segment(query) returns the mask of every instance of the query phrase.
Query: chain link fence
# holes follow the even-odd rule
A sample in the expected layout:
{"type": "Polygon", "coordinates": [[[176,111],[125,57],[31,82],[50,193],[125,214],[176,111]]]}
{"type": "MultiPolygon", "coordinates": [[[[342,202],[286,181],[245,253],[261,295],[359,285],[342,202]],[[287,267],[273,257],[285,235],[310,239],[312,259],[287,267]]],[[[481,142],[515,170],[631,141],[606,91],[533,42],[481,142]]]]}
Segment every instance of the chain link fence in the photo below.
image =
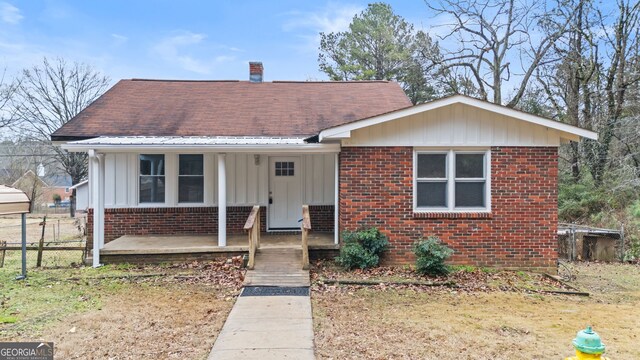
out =
{"type": "MultiPolygon", "coordinates": [[[[27,269],[39,267],[48,268],[70,267],[82,264],[86,256],[86,218],[70,218],[66,215],[43,217],[37,217],[30,215],[27,219],[27,269]]],[[[21,266],[22,227],[20,217],[15,216],[0,217],[0,268],[20,270],[21,266]]]]}

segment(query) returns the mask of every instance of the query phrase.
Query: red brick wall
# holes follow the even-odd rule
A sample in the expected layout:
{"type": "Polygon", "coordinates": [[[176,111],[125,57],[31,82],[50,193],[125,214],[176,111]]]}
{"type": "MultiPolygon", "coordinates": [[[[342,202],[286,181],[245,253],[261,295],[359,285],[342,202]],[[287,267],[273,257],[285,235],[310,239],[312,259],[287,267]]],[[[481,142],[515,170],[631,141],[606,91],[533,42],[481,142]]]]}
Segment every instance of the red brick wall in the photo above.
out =
{"type": "Polygon", "coordinates": [[[438,236],[455,251],[450,263],[480,266],[491,266],[508,268],[553,269],[557,258],[556,230],[557,226],[557,147],[492,147],[491,152],[491,196],[492,210],[490,214],[413,214],[413,149],[409,147],[344,147],[340,155],[340,230],[353,230],[365,226],[375,226],[388,235],[391,246],[384,259],[388,263],[411,263],[415,260],[410,247],[415,240],[432,235],[438,236]]]}
{"type": "Polygon", "coordinates": [[[334,232],[334,206],[330,205],[309,205],[309,215],[310,215],[312,231],[315,232],[334,232]]]}
{"type": "MultiPolygon", "coordinates": [[[[179,207],[177,208],[121,208],[105,209],[105,244],[123,235],[161,235],[184,234],[218,234],[218,207],[179,207]]],[[[310,214],[312,218],[313,231],[324,232],[333,232],[334,215],[332,206],[310,206],[310,214]]],[[[250,206],[227,207],[227,232],[231,234],[244,233],[243,227],[251,210],[250,206]]],[[[89,209],[88,218],[88,246],[92,249],[93,223],[93,209],[89,209]]],[[[266,232],[266,207],[261,207],[261,230],[266,232]]]]}
{"type": "MultiPolygon", "coordinates": [[[[121,208],[105,209],[105,244],[123,235],[134,235],[211,234],[217,234],[218,228],[218,207],[178,207],[176,208],[121,208]]],[[[242,233],[245,222],[251,210],[250,206],[227,207],[227,233],[242,233]]],[[[89,209],[88,222],[90,248],[92,248],[93,209],[89,209]]],[[[263,231],[266,223],[266,212],[264,206],[261,210],[261,216],[263,231]]]]}

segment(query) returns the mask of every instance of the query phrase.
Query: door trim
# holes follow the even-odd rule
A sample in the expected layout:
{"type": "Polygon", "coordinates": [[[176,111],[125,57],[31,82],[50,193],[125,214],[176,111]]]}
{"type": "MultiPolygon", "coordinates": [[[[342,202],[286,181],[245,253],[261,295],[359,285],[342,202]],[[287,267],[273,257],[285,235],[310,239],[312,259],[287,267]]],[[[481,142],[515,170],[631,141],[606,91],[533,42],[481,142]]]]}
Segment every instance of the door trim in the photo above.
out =
{"type": "MultiPolygon", "coordinates": [[[[303,157],[299,155],[295,155],[289,156],[284,154],[282,155],[273,155],[267,156],[267,203],[266,210],[267,208],[266,221],[266,232],[297,232],[301,231],[300,227],[290,228],[275,228],[271,227],[271,222],[270,218],[271,210],[271,204],[269,200],[271,194],[272,176],[272,159],[279,158],[295,158],[297,164],[299,176],[299,184],[300,198],[302,203],[304,203],[304,188],[304,173],[301,171],[304,167],[302,160],[303,157]]],[[[302,211],[301,207],[299,211],[302,211]]]]}

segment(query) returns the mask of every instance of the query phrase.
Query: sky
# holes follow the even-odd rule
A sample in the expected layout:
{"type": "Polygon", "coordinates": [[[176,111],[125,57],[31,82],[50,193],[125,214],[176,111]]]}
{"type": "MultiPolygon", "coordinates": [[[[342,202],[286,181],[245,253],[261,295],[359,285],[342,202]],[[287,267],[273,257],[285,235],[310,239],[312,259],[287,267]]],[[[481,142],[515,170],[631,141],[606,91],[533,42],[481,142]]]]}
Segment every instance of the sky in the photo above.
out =
{"type": "MultiPolygon", "coordinates": [[[[87,63],[111,78],[113,82],[123,78],[200,79],[248,79],[248,61],[263,61],[265,81],[280,80],[328,80],[319,70],[317,61],[320,32],[333,32],[345,30],[353,17],[367,6],[367,1],[200,1],[184,0],[114,1],[0,0],[0,68],[4,67],[9,76],[25,68],[41,63],[43,57],[61,57],[67,60],[87,63]]],[[[423,0],[389,1],[396,12],[421,30],[434,23],[423,0]]]]}

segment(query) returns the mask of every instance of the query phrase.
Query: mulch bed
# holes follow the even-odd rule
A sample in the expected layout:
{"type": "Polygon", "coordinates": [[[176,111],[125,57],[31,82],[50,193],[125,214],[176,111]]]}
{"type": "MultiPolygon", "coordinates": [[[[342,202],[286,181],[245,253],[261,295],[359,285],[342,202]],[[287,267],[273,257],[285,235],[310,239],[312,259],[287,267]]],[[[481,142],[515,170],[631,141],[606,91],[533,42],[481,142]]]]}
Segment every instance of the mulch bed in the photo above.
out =
{"type": "Polygon", "coordinates": [[[227,288],[236,291],[241,289],[245,276],[246,270],[244,269],[241,257],[237,257],[232,259],[222,259],[206,261],[197,261],[164,265],[142,265],[129,268],[122,274],[102,276],[98,276],[91,278],[68,278],[69,281],[91,280],[98,281],[105,279],[114,279],[125,280],[140,283],[150,283],[167,282],[187,284],[195,284],[227,288]]]}
{"type": "Polygon", "coordinates": [[[492,292],[496,291],[542,293],[565,293],[575,295],[587,293],[581,293],[561,282],[541,274],[518,271],[471,269],[453,271],[448,276],[436,277],[423,276],[417,273],[410,267],[397,267],[383,266],[371,269],[346,271],[336,266],[334,262],[325,260],[314,262],[311,270],[312,290],[317,291],[341,291],[364,287],[381,290],[390,289],[411,289],[417,291],[449,291],[472,292],[492,292]]]}

